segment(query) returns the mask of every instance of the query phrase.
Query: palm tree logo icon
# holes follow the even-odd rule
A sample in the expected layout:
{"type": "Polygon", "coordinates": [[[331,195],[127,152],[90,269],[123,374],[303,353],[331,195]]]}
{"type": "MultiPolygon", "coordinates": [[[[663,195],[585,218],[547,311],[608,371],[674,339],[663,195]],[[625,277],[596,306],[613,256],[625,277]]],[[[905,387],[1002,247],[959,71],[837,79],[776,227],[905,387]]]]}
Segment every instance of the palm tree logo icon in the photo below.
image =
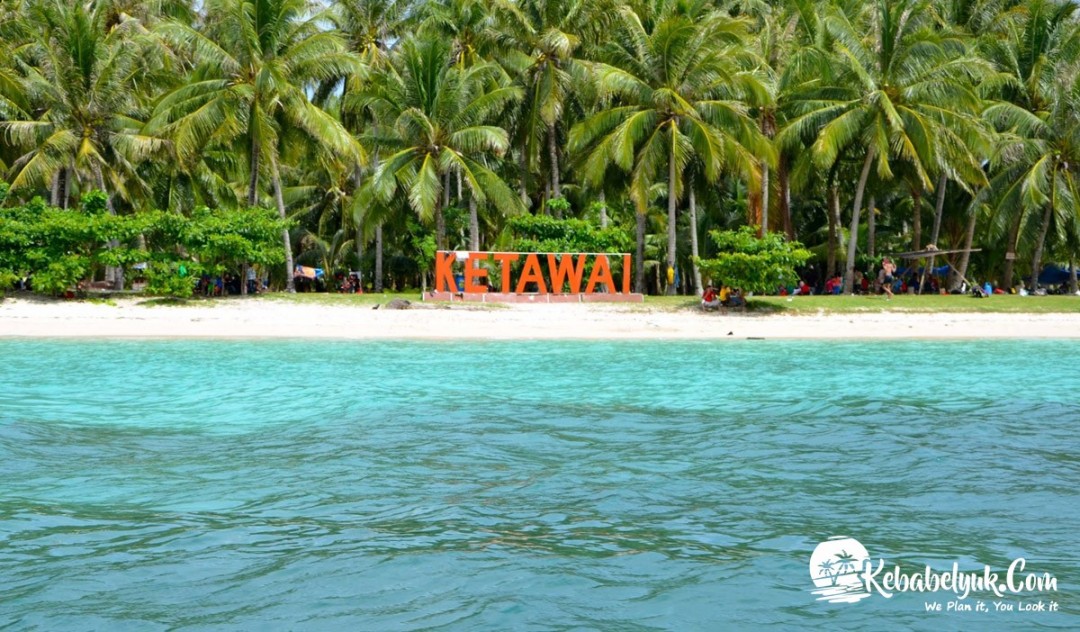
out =
{"type": "Polygon", "coordinates": [[[831,581],[831,585],[835,586],[839,577],[848,573],[848,572],[856,570],[855,556],[845,550],[841,550],[841,552],[834,555],[834,557],[820,562],[818,566],[820,571],[819,576],[828,577],[831,581]]]}
{"type": "Polygon", "coordinates": [[[869,555],[864,546],[853,538],[842,536],[835,536],[818,545],[811,557],[810,573],[816,588],[812,593],[819,595],[819,599],[831,602],[855,602],[870,595],[860,577],[864,562],[869,561],[869,555]]]}

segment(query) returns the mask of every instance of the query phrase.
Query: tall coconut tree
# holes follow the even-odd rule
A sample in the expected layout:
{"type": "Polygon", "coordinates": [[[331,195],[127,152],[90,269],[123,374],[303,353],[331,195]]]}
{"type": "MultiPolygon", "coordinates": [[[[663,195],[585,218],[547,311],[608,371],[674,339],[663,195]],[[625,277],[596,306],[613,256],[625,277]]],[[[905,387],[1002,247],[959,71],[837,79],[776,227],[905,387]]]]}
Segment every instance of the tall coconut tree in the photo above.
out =
{"type": "Polygon", "coordinates": [[[979,109],[980,101],[974,90],[974,81],[986,70],[986,62],[969,53],[963,41],[952,34],[927,28],[929,3],[922,0],[879,0],[860,16],[851,16],[835,7],[828,9],[825,24],[834,39],[835,61],[845,71],[838,85],[809,90],[798,117],[787,126],[788,133],[799,135],[809,132],[815,137],[812,148],[819,169],[832,165],[843,150],[859,147],[862,162],[855,188],[843,292],[850,293],[853,288],[858,229],[866,185],[874,164],[882,181],[893,178],[892,161],[902,161],[908,164],[921,190],[933,190],[932,172],[937,162],[935,138],[951,129],[971,127],[970,113],[979,109]]]}
{"type": "Polygon", "coordinates": [[[1077,8],[1073,3],[1048,0],[1030,0],[1007,27],[1005,36],[996,41],[990,49],[992,57],[1007,79],[999,84],[998,99],[987,107],[985,114],[1001,133],[999,147],[992,160],[996,198],[992,206],[996,216],[1006,227],[1006,255],[1001,285],[1012,287],[1014,263],[1024,226],[1028,225],[1032,248],[1032,284],[1036,283],[1046,234],[1056,214],[1072,212],[1072,175],[1080,164],[1080,148],[1077,144],[1077,63],[1080,59],[1080,27],[1076,21],[1077,8]]]}
{"type": "Polygon", "coordinates": [[[524,90],[521,111],[517,114],[518,135],[526,165],[531,157],[537,154],[541,139],[546,139],[549,183],[552,197],[562,197],[559,130],[568,101],[574,93],[573,63],[581,40],[579,31],[591,15],[592,3],[588,0],[528,0],[520,3],[502,2],[495,4],[495,14],[498,21],[497,43],[506,51],[500,62],[516,76],[524,90]]]}
{"type": "MultiPolygon", "coordinates": [[[[317,99],[322,100],[338,92],[339,85],[343,93],[351,96],[367,89],[369,81],[378,81],[390,66],[392,46],[399,41],[407,29],[415,27],[415,4],[409,0],[342,0],[331,5],[335,25],[346,40],[348,49],[359,55],[367,70],[367,74],[350,76],[343,85],[338,81],[324,82],[317,94],[317,99]]],[[[362,258],[363,247],[373,232],[375,253],[373,287],[377,292],[382,290],[383,276],[383,216],[377,211],[385,207],[362,202],[359,194],[364,178],[377,168],[379,155],[376,147],[371,147],[369,164],[363,169],[357,164],[350,174],[354,182],[348,214],[356,231],[354,241],[358,259],[362,258]]],[[[342,112],[342,121],[349,130],[362,141],[377,135],[370,132],[382,122],[372,118],[372,111],[358,112],[344,108],[342,112]]]]}
{"type": "Polygon", "coordinates": [[[437,246],[441,249],[448,247],[444,211],[449,195],[447,174],[460,171],[465,186],[478,204],[489,202],[502,212],[512,214],[524,211],[524,205],[497,173],[483,163],[483,157],[499,157],[508,150],[508,132],[492,123],[509,105],[522,97],[520,88],[510,85],[501,68],[493,63],[482,63],[464,68],[448,64],[450,45],[446,40],[409,38],[401,45],[394,63],[364,91],[352,96],[350,108],[373,111],[373,118],[385,122],[368,142],[384,155],[368,184],[370,194],[388,204],[396,193],[404,194],[413,210],[425,221],[435,220],[437,246]]]}
{"type": "Polygon", "coordinates": [[[141,133],[142,121],[147,114],[140,93],[140,74],[145,68],[142,56],[149,42],[140,34],[141,26],[132,18],[113,24],[106,7],[78,3],[40,2],[27,6],[28,38],[18,54],[23,72],[20,83],[21,97],[4,101],[5,115],[13,119],[0,124],[8,139],[25,152],[12,164],[12,190],[37,189],[51,184],[53,204],[66,205],[73,180],[109,193],[109,209],[113,209],[113,196],[130,197],[132,187],[143,186],[135,170],[140,162],[163,148],[162,140],[141,133]]]}
{"type": "Polygon", "coordinates": [[[439,0],[422,4],[417,9],[417,20],[423,33],[428,36],[446,38],[452,43],[450,51],[450,63],[462,68],[492,59],[501,49],[492,3],[486,0],[439,0]]]}
{"type": "MultiPolygon", "coordinates": [[[[317,83],[364,71],[359,58],[348,51],[340,33],[323,27],[331,19],[317,3],[300,0],[207,0],[202,7],[207,19],[202,29],[180,22],[168,22],[157,29],[169,41],[191,55],[196,65],[190,82],[162,98],[154,114],[154,127],[172,138],[180,160],[187,161],[200,152],[223,146],[247,152],[247,205],[254,206],[260,202],[260,178],[269,175],[274,203],[283,220],[287,215],[282,191],[279,141],[285,132],[296,132],[328,151],[360,163],[364,157],[361,147],[336,118],[313,104],[307,94],[317,83]]],[[[294,292],[292,246],[288,230],[283,230],[287,289],[294,292]]]]}
{"type": "Polygon", "coordinates": [[[1080,182],[1080,115],[1076,114],[1080,106],[1080,82],[1074,72],[1067,72],[1054,78],[1050,86],[1044,86],[1043,112],[1032,113],[1008,103],[994,104],[987,109],[987,115],[1009,129],[1002,137],[1002,144],[995,156],[995,167],[1001,170],[1002,193],[998,199],[998,207],[1013,206],[1018,217],[1010,220],[1018,228],[1027,217],[1032,250],[1029,288],[1036,288],[1048,234],[1053,225],[1068,226],[1080,212],[1078,193],[1080,182]]]}
{"type": "MultiPolygon", "coordinates": [[[[0,1],[0,121],[13,120],[26,120],[29,116],[30,106],[17,69],[16,53],[22,45],[29,41],[32,30],[29,21],[25,19],[20,2],[12,0],[0,1]]],[[[0,152],[0,173],[7,170],[4,160],[6,156],[0,152]]],[[[2,138],[0,138],[0,149],[7,149],[2,138]]]]}
{"type": "Polygon", "coordinates": [[[826,100],[837,95],[834,87],[841,84],[843,73],[834,58],[833,38],[825,24],[824,4],[817,0],[792,0],[783,6],[783,11],[771,16],[763,29],[761,44],[774,79],[778,131],[775,141],[777,157],[778,204],[783,215],[785,233],[792,241],[797,237],[791,209],[791,192],[793,188],[805,197],[824,192],[827,224],[826,261],[826,277],[835,273],[836,256],[840,248],[839,174],[843,154],[839,154],[833,164],[823,168],[817,166],[810,148],[814,137],[800,132],[801,115],[806,112],[804,100],[809,93],[826,100]]]}
{"type": "MultiPolygon", "coordinates": [[[[595,186],[599,184],[609,163],[631,173],[630,194],[641,215],[646,212],[654,183],[667,180],[667,269],[675,270],[677,211],[684,187],[683,175],[690,162],[697,159],[704,180],[715,183],[725,170],[755,183],[759,182],[762,160],[773,162],[772,149],[749,113],[749,104],[766,100],[767,94],[755,71],[752,56],[747,48],[748,22],[716,11],[689,16],[678,3],[659,0],[642,16],[629,7],[621,8],[621,29],[601,51],[602,61],[587,63],[608,105],[571,129],[570,151],[587,153],[583,176],[595,186]]],[[[637,283],[639,292],[643,281],[639,262],[637,283]]],[[[675,293],[674,284],[669,284],[668,293],[675,293]]]]}

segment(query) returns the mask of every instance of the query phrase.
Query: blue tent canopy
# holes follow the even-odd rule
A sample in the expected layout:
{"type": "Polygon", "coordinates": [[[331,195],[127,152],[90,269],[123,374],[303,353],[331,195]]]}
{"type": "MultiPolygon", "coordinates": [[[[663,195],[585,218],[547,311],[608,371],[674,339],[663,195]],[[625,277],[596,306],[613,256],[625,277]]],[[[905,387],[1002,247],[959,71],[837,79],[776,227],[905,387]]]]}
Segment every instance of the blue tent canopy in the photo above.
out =
{"type": "Polygon", "coordinates": [[[1070,269],[1052,264],[1047,264],[1041,271],[1038,278],[1038,283],[1045,285],[1060,285],[1069,282],[1071,276],[1070,269]]]}
{"type": "MultiPolygon", "coordinates": [[[[913,270],[916,274],[923,274],[923,267],[916,268],[906,267],[896,269],[896,275],[903,276],[910,274],[913,270]]],[[[948,264],[943,266],[935,267],[930,269],[930,273],[935,276],[944,276],[948,274],[949,268],[948,264]]]]}

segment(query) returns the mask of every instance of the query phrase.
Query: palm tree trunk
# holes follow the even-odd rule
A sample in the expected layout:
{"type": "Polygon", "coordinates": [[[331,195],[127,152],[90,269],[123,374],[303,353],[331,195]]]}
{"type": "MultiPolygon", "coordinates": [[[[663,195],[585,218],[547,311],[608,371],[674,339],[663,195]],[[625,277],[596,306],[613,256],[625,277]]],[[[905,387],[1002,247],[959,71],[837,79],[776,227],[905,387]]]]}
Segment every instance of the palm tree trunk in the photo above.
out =
{"type": "Polygon", "coordinates": [[[60,206],[59,199],[61,187],[61,181],[63,169],[61,168],[56,171],[53,175],[51,183],[50,205],[55,208],[60,206]]]}
{"type": "Polygon", "coordinates": [[[954,278],[950,285],[949,292],[959,288],[961,283],[965,280],[970,260],[970,250],[972,247],[977,221],[977,213],[976,209],[972,208],[968,223],[963,247],[964,251],[961,255],[960,264],[957,273],[959,278],[954,278]]]}
{"type": "Polygon", "coordinates": [[[639,210],[635,213],[636,223],[635,275],[635,292],[640,293],[644,293],[644,252],[645,230],[645,222],[646,218],[644,212],[639,210]]]}
{"type": "Polygon", "coordinates": [[[1017,242],[1019,237],[1019,233],[1023,218],[1023,212],[1018,212],[1016,217],[1011,226],[1006,247],[1005,261],[1003,271],[1000,287],[1007,291],[1013,287],[1013,276],[1017,242]]]}
{"type": "MultiPolygon", "coordinates": [[[[669,272],[674,270],[676,258],[677,212],[676,187],[676,171],[677,167],[674,155],[674,146],[669,156],[668,208],[668,219],[667,268],[663,271],[665,280],[669,272]]],[[[666,294],[673,295],[677,292],[674,283],[668,283],[666,294]]]]}
{"type": "MultiPolygon", "coordinates": [[[[355,225],[355,234],[354,241],[356,249],[357,267],[359,272],[361,272],[363,253],[363,219],[354,214],[353,218],[355,225]]],[[[354,165],[352,176],[354,184],[353,196],[358,194],[363,184],[362,171],[360,165],[354,165]]],[[[377,152],[373,162],[377,165],[377,152]]],[[[361,277],[360,290],[362,291],[363,286],[361,277]]]]}
{"type": "Polygon", "coordinates": [[[778,182],[780,193],[779,205],[783,221],[784,231],[789,241],[794,241],[796,238],[791,211],[790,182],[789,174],[786,163],[782,158],[778,166],[778,182]]]}
{"type": "MultiPolygon", "coordinates": [[[[257,205],[258,199],[258,182],[261,146],[257,139],[253,139],[252,142],[250,166],[250,173],[248,195],[247,200],[249,208],[257,205]]],[[[292,270],[290,270],[288,275],[291,280],[292,270]]]]}
{"type": "Polygon", "coordinates": [[[1032,272],[1030,283],[1029,291],[1034,292],[1038,287],[1038,278],[1042,261],[1042,256],[1049,227],[1055,209],[1056,199],[1056,163],[1055,168],[1051,173],[1051,187],[1049,203],[1044,212],[1038,240],[1037,240],[1032,262],[1032,272]]]}
{"type": "Polygon", "coordinates": [[[838,235],[840,219],[840,211],[839,188],[838,184],[835,179],[835,171],[832,180],[828,190],[828,241],[827,252],[826,279],[831,278],[835,275],[837,268],[837,253],[839,242],[838,235]]]}
{"type": "Polygon", "coordinates": [[[71,183],[75,176],[75,170],[70,168],[65,168],[63,171],[64,176],[60,204],[62,209],[67,210],[69,206],[71,183]]]}
{"type": "Polygon", "coordinates": [[[439,250],[447,250],[447,239],[444,209],[449,207],[450,193],[450,187],[449,172],[445,172],[443,179],[443,187],[441,204],[437,202],[434,210],[436,226],[436,243],[439,250]]]}
{"type": "MultiPolygon", "coordinates": [[[[285,253],[286,281],[286,291],[290,293],[295,293],[294,275],[294,263],[291,245],[291,238],[287,227],[282,229],[282,233],[283,245],[285,253]]],[[[282,194],[279,169],[276,156],[271,153],[271,172],[273,190],[275,201],[280,219],[285,220],[287,216],[282,194]]]]}
{"type": "MultiPolygon", "coordinates": [[[[762,169],[761,194],[761,224],[760,233],[763,238],[769,231],[770,173],[769,165],[762,162],[762,169]]],[[[775,112],[765,108],[761,113],[760,128],[765,137],[771,141],[774,138],[776,129],[775,112]]]]}
{"type": "Polygon", "coordinates": [[[947,177],[943,173],[939,178],[937,196],[935,208],[935,218],[932,230],[930,243],[935,245],[939,238],[943,214],[943,209],[947,185],[947,177]]]}
{"type": "Polygon", "coordinates": [[[526,208],[530,207],[527,186],[527,158],[525,145],[524,142],[518,157],[520,174],[519,187],[519,193],[522,201],[526,208]]]}
{"type": "Polygon", "coordinates": [[[1078,287],[1078,280],[1077,267],[1075,257],[1070,257],[1070,292],[1075,296],[1080,290],[1078,287]]]}
{"type": "Polygon", "coordinates": [[[698,233],[696,206],[696,198],[692,179],[689,183],[688,198],[689,213],[693,279],[695,296],[702,296],[702,280],[700,270],[697,263],[699,255],[698,233]]]}
{"type": "Polygon", "coordinates": [[[600,206],[599,210],[600,214],[599,220],[601,229],[607,228],[608,224],[608,217],[605,193],[602,190],[599,194],[598,199],[600,206]]]}
{"type": "Polygon", "coordinates": [[[850,233],[848,244],[847,261],[845,271],[843,292],[848,295],[853,293],[855,258],[857,246],[858,229],[863,196],[875,153],[874,148],[872,147],[867,150],[863,166],[857,186],[853,207],[850,233]]]}
{"type": "Polygon", "coordinates": [[[375,229],[375,259],[374,282],[374,292],[381,292],[383,289],[383,228],[382,224],[378,224],[375,229]]]}
{"type": "MultiPolygon", "coordinates": [[[[111,195],[107,191],[106,184],[99,164],[94,163],[93,168],[93,173],[99,190],[106,194],[106,207],[110,215],[116,215],[111,195]]],[[[106,266],[106,280],[113,282],[113,290],[123,290],[124,286],[124,271],[122,266],[106,266]]],[[[108,241],[108,249],[118,248],[119,243],[115,238],[108,241]]]]}
{"type": "Polygon", "coordinates": [[[557,134],[556,125],[553,123],[548,125],[548,145],[549,157],[551,165],[551,184],[553,197],[557,198],[561,197],[561,191],[559,175],[559,163],[557,145],[557,134]]]}
{"type": "Polygon", "coordinates": [[[870,258],[875,258],[876,226],[876,197],[871,194],[867,207],[868,238],[867,241],[867,253],[870,258]]]}
{"type": "MultiPolygon", "coordinates": [[[[936,247],[940,232],[947,181],[945,174],[939,177],[937,195],[935,207],[935,217],[931,235],[930,244],[936,247]]],[[[935,261],[935,257],[931,255],[927,264],[924,268],[920,277],[919,290],[920,295],[924,284],[928,272],[932,275],[935,261]]]]}
{"type": "Polygon", "coordinates": [[[475,252],[480,250],[480,241],[478,216],[476,199],[474,194],[470,193],[469,199],[470,227],[470,250],[475,252]]]}
{"type": "Polygon", "coordinates": [[[450,207],[451,193],[451,173],[449,170],[443,175],[442,205],[444,209],[450,207]]]}
{"type": "Polygon", "coordinates": [[[921,218],[922,196],[922,189],[920,184],[912,188],[913,214],[913,235],[912,248],[915,252],[921,249],[921,218]]]}
{"type": "Polygon", "coordinates": [[[437,201],[434,209],[436,228],[436,245],[439,250],[447,250],[447,244],[446,227],[442,204],[437,201]]]}
{"type": "Polygon", "coordinates": [[[457,196],[457,201],[460,203],[463,199],[463,187],[461,169],[455,169],[456,176],[457,190],[456,188],[457,196]]]}
{"type": "Polygon", "coordinates": [[[769,216],[769,177],[770,173],[768,165],[763,165],[762,173],[761,192],[761,199],[762,217],[760,233],[763,238],[768,232],[769,216]]]}

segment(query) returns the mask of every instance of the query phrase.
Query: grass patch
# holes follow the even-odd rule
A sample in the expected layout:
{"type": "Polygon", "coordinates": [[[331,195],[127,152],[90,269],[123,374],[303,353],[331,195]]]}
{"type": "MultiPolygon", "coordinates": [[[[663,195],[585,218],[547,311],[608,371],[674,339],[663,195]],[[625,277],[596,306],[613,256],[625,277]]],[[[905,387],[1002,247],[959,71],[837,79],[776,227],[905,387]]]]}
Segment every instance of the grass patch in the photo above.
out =
{"type": "MultiPolygon", "coordinates": [[[[767,315],[772,314],[813,315],[817,314],[904,313],[1080,313],[1080,296],[1038,296],[998,295],[983,299],[951,295],[898,295],[888,302],[883,296],[837,296],[754,297],[749,300],[747,313],[767,315]]],[[[195,298],[182,299],[165,297],[147,299],[138,304],[145,306],[210,306],[229,301],[262,300],[301,305],[354,306],[360,308],[371,308],[398,298],[420,304],[420,291],[355,294],[325,293],[298,293],[272,292],[255,297],[195,298]]],[[[690,296],[646,296],[644,304],[612,304],[628,310],[695,311],[699,309],[700,300],[690,296]]],[[[506,309],[511,305],[498,303],[432,303],[425,304],[434,307],[481,309],[506,309]]],[[[90,301],[116,305],[109,299],[86,299],[90,301]]]]}
{"type": "MultiPolygon", "coordinates": [[[[759,314],[790,314],[794,315],[878,313],[1074,313],[1080,312],[1080,297],[1067,295],[1039,296],[997,295],[982,299],[976,299],[970,296],[946,295],[898,295],[888,302],[883,295],[838,296],[752,297],[748,303],[748,312],[759,314]]],[[[695,310],[699,308],[700,301],[692,297],[682,296],[646,296],[644,307],[672,311],[695,310]]]]}
{"type": "Polygon", "coordinates": [[[139,302],[137,306],[144,307],[178,306],[205,305],[213,305],[213,301],[208,299],[187,298],[173,297],[154,297],[139,302]]]}
{"type": "Polygon", "coordinates": [[[296,304],[309,305],[367,306],[372,307],[377,304],[383,304],[395,299],[403,299],[414,303],[420,301],[420,292],[415,290],[410,292],[391,292],[358,294],[326,293],[315,292],[290,294],[285,292],[276,292],[260,295],[262,299],[296,304]]]}
{"type": "Polygon", "coordinates": [[[1063,295],[1045,296],[996,295],[983,299],[962,295],[898,295],[888,301],[883,296],[835,296],[756,297],[750,300],[749,309],[754,312],[796,314],[840,313],[844,314],[897,312],[903,313],[1080,313],[1080,297],[1063,295]]]}

